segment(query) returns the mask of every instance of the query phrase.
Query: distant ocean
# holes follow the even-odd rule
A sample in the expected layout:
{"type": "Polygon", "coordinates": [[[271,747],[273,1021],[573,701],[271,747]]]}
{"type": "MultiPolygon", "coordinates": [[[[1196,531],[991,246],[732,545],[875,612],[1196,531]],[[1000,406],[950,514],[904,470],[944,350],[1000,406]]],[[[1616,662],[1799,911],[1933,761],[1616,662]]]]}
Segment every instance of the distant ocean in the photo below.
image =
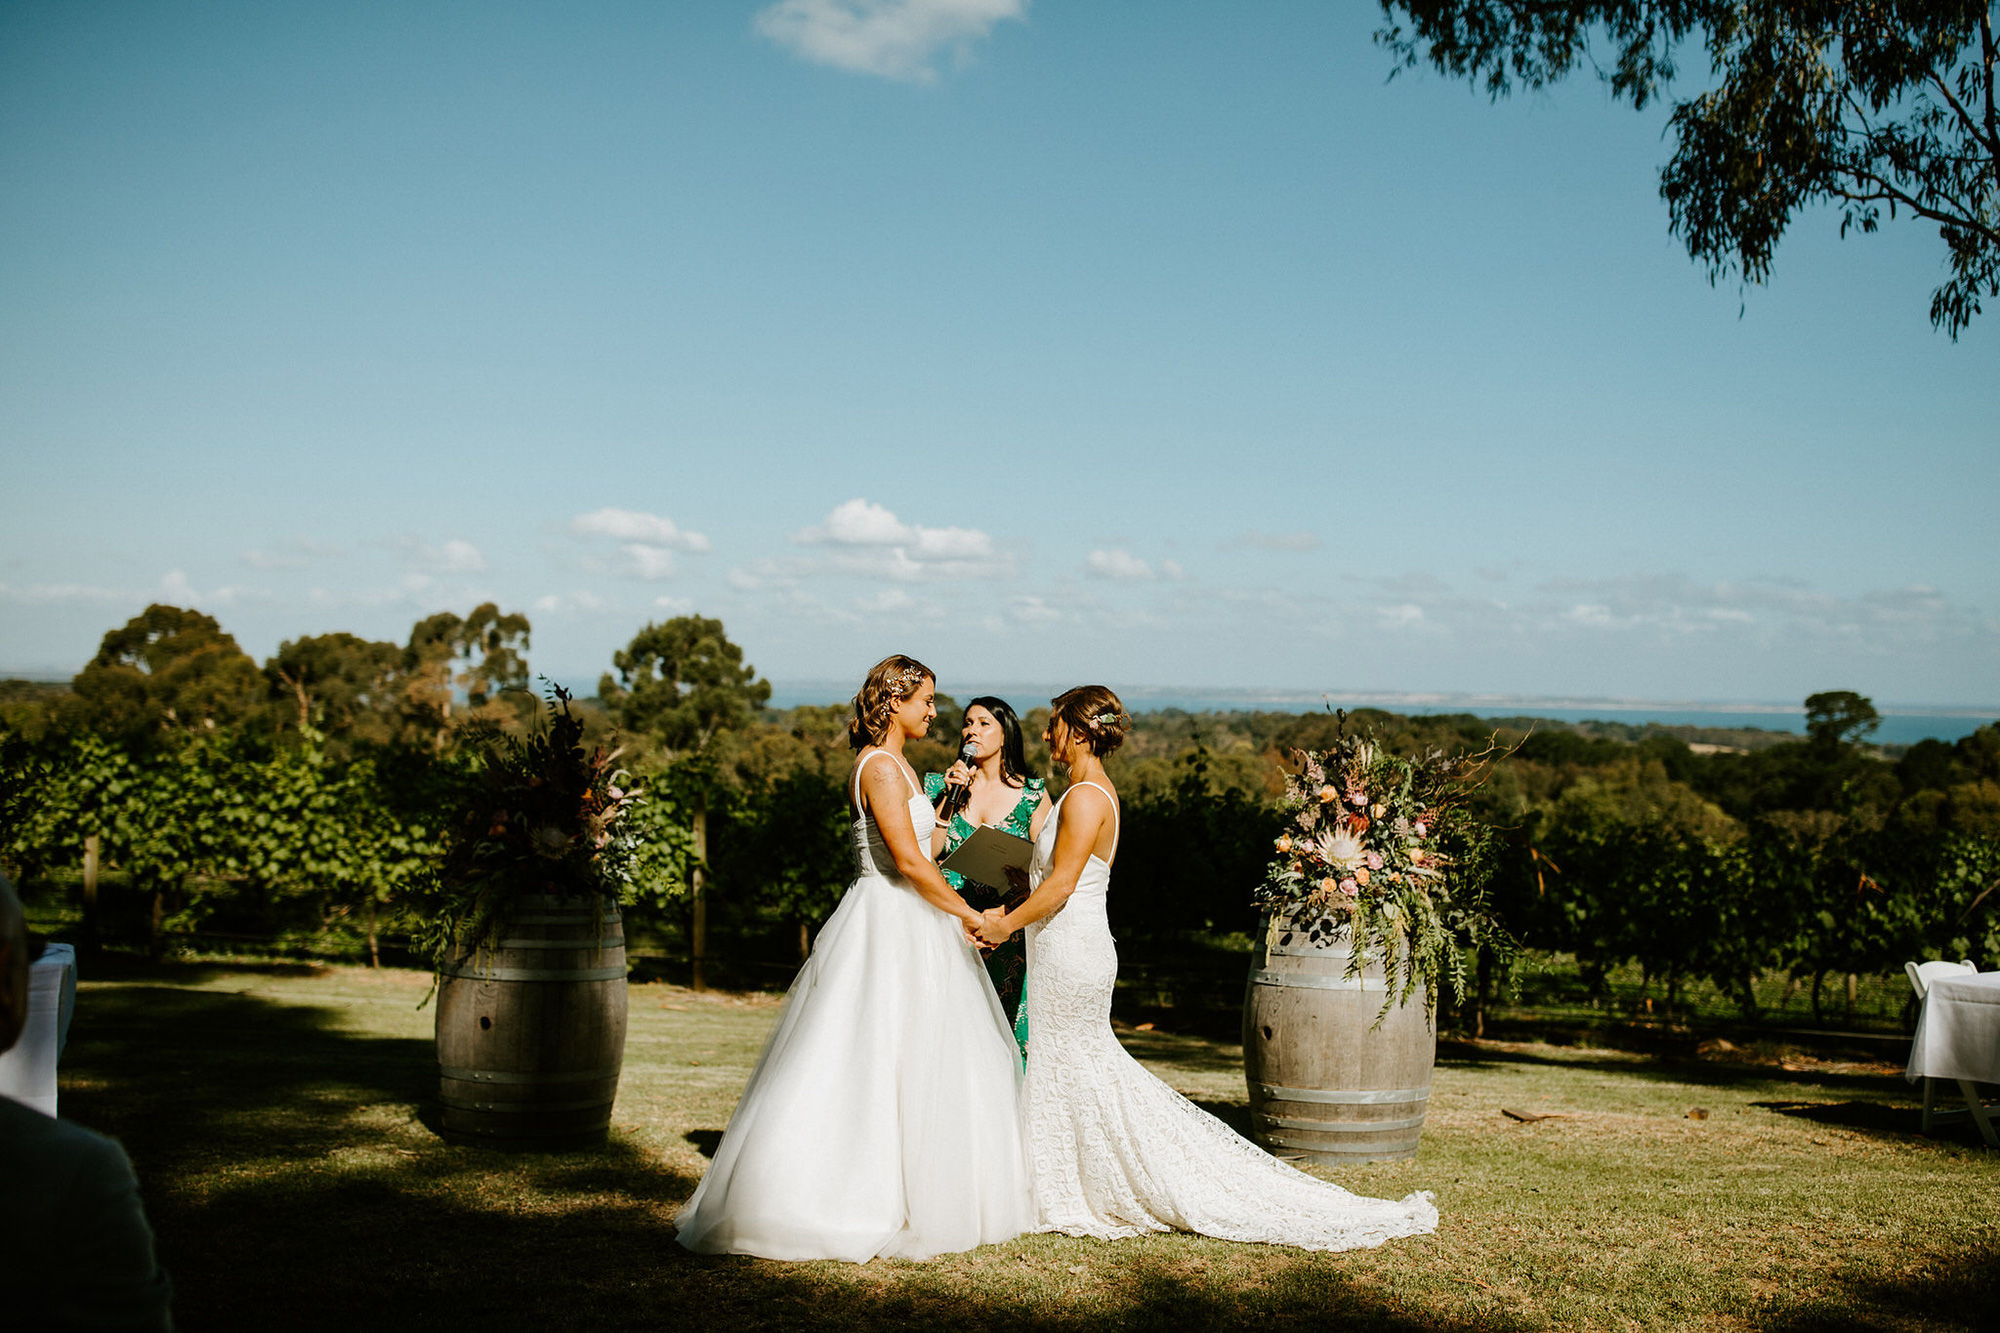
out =
{"type": "MultiPolygon", "coordinates": [[[[1128,709],[1137,712],[1168,710],[1308,712],[1324,709],[1373,707],[1404,714],[1468,713],[1487,718],[1542,717],[1573,722],[1596,720],[1638,725],[1649,723],[1707,728],[1749,728],[1803,734],[1803,708],[1763,702],[1664,701],[1471,694],[1371,694],[1328,692],[1137,687],[1120,692],[1128,709]]],[[[1879,744],[1910,745],[1929,737],[1952,742],[2000,718],[2000,708],[1878,704],[1883,720],[1870,739],[1879,744]]],[[[773,683],[772,707],[785,708],[808,704],[844,704],[851,696],[851,683],[794,681],[773,683]]],[[[960,701],[985,693],[1006,699],[1023,712],[1050,699],[1060,687],[1018,685],[954,689],[960,701]]]]}

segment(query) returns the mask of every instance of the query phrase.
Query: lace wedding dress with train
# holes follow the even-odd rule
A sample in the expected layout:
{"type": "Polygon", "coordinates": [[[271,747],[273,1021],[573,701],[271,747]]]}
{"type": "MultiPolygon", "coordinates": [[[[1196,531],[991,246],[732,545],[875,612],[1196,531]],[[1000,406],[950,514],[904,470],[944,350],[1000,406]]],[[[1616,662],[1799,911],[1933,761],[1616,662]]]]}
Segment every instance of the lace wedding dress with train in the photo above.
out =
{"type": "MultiPolygon", "coordinates": [[[[780,1260],[837,1259],[862,1262],[881,1255],[920,1259],[1004,1240],[1033,1228],[1033,1212],[1019,1123],[1020,1076],[1012,1030],[977,954],[968,944],[957,919],[923,899],[900,874],[873,821],[862,817],[851,830],[857,877],[822,930],[797,977],[702,1182],[677,1218],[679,1243],[696,1252],[748,1254],[780,1260]]],[[[920,845],[928,846],[935,814],[913,787],[908,809],[920,845]]]]}
{"type": "MultiPolygon", "coordinates": [[[[1105,913],[1110,864],[1093,854],[1072,895],[1057,912],[1027,927],[1027,1013],[1032,1039],[1028,1045],[1024,1120],[1040,1230],[1111,1240],[1170,1230],[1320,1250],[1363,1248],[1435,1230],[1438,1214],[1427,1191],[1394,1202],[1358,1196],[1273,1158],[1147,1072],[1119,1045],[1108,1022],[1118,960],[1105,913]]],[[[1035,844],[1030,879],[1037,884],[1049,871],[1064,802],[1058,802],[1035,844]]]]}

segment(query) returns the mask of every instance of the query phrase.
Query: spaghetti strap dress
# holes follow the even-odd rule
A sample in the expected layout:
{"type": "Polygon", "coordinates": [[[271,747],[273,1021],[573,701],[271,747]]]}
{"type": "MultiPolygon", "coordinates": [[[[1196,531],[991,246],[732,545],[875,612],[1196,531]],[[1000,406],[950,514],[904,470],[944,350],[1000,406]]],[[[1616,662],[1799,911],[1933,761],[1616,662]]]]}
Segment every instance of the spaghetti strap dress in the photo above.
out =
{"type": "MultiPolygon", "coordinates": [[[[677,1240],[689,1250],[789,1260],[834,1259],[863,1262],[881,1255],[920,1259],[1008,1239],[1032,1226],[1033,1208],[1020,1128],[1019,1069],[1013,1034],[984,968],[956,918],[925,900],[900,874],[873,820],[862,817],[851,828],[856,877],[801,968],[703,1180],[677,1218],[677,1240]]],[[[928,845],[934,815],[905,770],[910,816],[921,845],[928,845]]]]}

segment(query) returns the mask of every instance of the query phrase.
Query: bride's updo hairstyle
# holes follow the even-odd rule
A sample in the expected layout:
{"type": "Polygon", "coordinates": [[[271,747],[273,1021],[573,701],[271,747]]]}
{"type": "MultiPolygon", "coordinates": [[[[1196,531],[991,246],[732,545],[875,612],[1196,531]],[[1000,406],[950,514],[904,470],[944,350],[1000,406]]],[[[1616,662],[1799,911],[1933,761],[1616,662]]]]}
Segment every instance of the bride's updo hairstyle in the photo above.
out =
{"type": "Polygon", "coordinates": [[[1064,723],[1072,735],[1078,737],[1093,754],[1101,758],[1115,751],[1122,743],[1132,723],[1118,696],[1106,686],[1088,685],[1068,690],[1051,701],[1051,717],[1064,723]]]}
{"type": "Polygon", "coordinates": [[[871,744],[880,744],[886,736],[894,709],[903,700],[915,693],[926,680],[935,681],[935,674],[922,663],[906,655],[896,654],[882,660],[870,670],[859,692],[854,696],[848,727],[850,746],[857,751],[871,744]]]}

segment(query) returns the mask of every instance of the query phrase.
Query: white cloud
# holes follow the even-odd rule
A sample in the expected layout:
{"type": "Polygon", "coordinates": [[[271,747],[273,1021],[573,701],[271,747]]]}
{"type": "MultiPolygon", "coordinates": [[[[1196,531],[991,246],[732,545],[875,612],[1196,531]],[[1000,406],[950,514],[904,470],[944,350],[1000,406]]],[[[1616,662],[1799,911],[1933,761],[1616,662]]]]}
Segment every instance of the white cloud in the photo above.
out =
{"type": "Polygon", "coordinates": [[[652,608],[678,615],[691,612],[695,606],[692,599],[664,595],[653,598],[652,608]]]}
{"type": "Polygon", "coordinates": [[[618,547],[622,559],[622,572],[639,579],[654,581],[672,578],[676,568],[673,553],[665,547],[639,542],[629,542],[618,547]]]}
{"type": "Polygon", "coordinates": [[[301,569],[318,560],[336,558],[346,554],[344,548],[295,537],[266,548],[246,550],[240,553],[240,559],[252,568],[265,571],[301,569]]]}
{"type": "Polygon", "coordinates": [[[1270,533],[1252,530],[1241,533],[1236,544],[1268,550],[1294,552],[1320,549],[1325,544],[1316,533],[1305,531],[1270,533]]]}
{"type": "Polygon", "coordinates": [[[682,529],[669,518],[651,513],[610,507],[575,516],[567,527],[573,535],[588,538],[608,538],[624,542],[642,543],[648,546],[690,552],[706,552],[712,548],[709,539],[700,533],[682,529]]]}
{"type": "Polygon", "coordinates": [[[937,78],[933,60],[948,49],[961,66],[969,60],[972,46],[1001,21],[1024,19],[1027,0],[780,0],[757,13],[754,26],[762,35],[808,61],[847,71],[927,84],[937,78]]]}
{"type": "Polygon", "coordinates": [[[742,588],[789,585],[816,574],[831,573],[898,581],[945,580],[1006,577],[1014,572],[1014,557],[998,550],[990,535],[972,528],[911,526],[880,505],[858,497],[837,507],[821,523],[792,534],[792,543],[822,549],[818,557],[761,560],[731,573],[732,585],[742,588]]]}
{"type": "Polygon", "coordinates": [[[604,602],[590,591],[579,590],[565,594],[549,594],[535,600],[531,605],[531,609],[539,613],[584,612],[594,612],[604,608],[604,602]]]}
{"type": "Polygon", "coordinates": [[[1010,617],[1019,623],[1037,626],[1052,624],[1064,620],[1064,613],[1059,609],[1050,605],[1043,597],[1023,593],[1008,599],[1007,610],[1010,617]]]}
{"type": "Polygon", "coordinates": [[[133,595],[123,591],[73,583],[42,584],[23,587],[0,583],[0,599],[17,602],[57,604],[72,603],[102,603],[134,600],[133,595]]]}
{"type": "Polygon", "coordinates": [[[915,600],[903,588],[888,588],[870,596],[856,600],[856,607],[859,611],[881,614],[907,611],[916,606],[915,600]]]}
{"type": "Polygon", "coordinates": [[[267,590],[228,585],[205,592],[196,589],[182,570],[173,569],[161,578],[158,596],[167,603],[190,609],[213,609],[226,608],[249,602],[267,602],[273,600],[273,594],[267,590]]]}
{"type": "MultiPolygon", "coordinates": [[[[1154,570],[1144,561],[1119,548],[1092,550],[1085,561],[1085,572],[1093,576],[1120,581],[1147,581],[1156,577],[1154,570]]],[[[1178,565],[1174,569],[1178,575],[1178,565]]]]}
{"type": "Polygon", "coordinates": [[[1182,581],[1189,577],[1178,562],[1171,560],[1162,560],[1160,566],[1161,577],[1174,581],[1182,581]]]}
{"type": "MultiPolygon", "coordinates": [[[[318,586],[307,593],[308,601],[319,606],[345,608],[373,608],[398,605],[434,609],[444,595],[436,590],[437,580],[427,574],[413,572],[406,574],[394,584],[384,588],[332,591],[318,586]]],[[[469,605],[485,598],[464,599],[469,605]]]]}
{"type": "Polygon", "coordinates": [[[471,541],[455,538],[434,546],[409,535],[390,540],[389,545],[401,553],[406,563],[417,570],[439,574],[460,574],[483,572],[487,567],[487,561],[482,552],[471,541]]]}

